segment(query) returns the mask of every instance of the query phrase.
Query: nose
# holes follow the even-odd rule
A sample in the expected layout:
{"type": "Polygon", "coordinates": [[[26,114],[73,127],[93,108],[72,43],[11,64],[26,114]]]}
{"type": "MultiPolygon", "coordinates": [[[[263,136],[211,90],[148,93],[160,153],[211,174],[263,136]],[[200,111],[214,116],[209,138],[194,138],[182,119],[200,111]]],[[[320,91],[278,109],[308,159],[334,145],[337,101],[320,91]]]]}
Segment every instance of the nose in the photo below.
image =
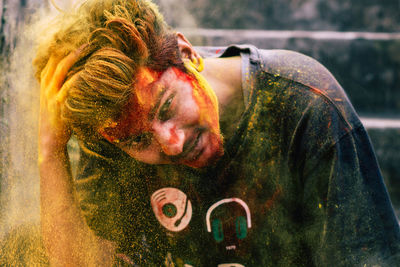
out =
{"type": "Polygon", "coordinates": [[[175,156],[182,153],[185,138],[185,134],[183,130],[178,128],[174,123],[168,122],[162,123],[154,123],[152,129],[153,127],[153,133],[155,138],[160,145],[162,150],[166,155],[175,156]]]}

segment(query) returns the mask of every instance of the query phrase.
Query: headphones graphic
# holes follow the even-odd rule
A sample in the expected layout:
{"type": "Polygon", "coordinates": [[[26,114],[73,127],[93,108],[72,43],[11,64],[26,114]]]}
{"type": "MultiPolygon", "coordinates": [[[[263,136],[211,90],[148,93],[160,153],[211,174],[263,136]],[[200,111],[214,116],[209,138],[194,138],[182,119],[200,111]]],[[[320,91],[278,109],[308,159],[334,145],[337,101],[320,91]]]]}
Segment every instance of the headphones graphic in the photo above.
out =
{"type": "Polygon", "coordinates": [[[178,189],[174,188],[162,188],[153,193],[151,197],[151,204],[154,213],[156,217],[160,224],[169,230],[175,232],[183,230],[189,223],[191,219],[192,215],[192,206],[190,201],[187,197],[187,195],[178,189]]]}
{"type": "Polygon", "coordinates": [[[206,219],[207,231],[213,233],[213,236],[216,242],[221,242],[224,238],[222,221],[219,219],[210,220],[211,215],[214,210],[219,206],[226,203],[235,202],[241,205],[244,209],[246,213],[246,218],[243,216],[239,216],[235,218],[235,229],[236,235],[238,239],[244,239],[247,235],[247,228],[251,228],[251,217],[249,208],[247,204],[242,200],[238,198],[226,198],[228,199],[223,199],[213,204],[208,210],[206,214],[206,219]]]}

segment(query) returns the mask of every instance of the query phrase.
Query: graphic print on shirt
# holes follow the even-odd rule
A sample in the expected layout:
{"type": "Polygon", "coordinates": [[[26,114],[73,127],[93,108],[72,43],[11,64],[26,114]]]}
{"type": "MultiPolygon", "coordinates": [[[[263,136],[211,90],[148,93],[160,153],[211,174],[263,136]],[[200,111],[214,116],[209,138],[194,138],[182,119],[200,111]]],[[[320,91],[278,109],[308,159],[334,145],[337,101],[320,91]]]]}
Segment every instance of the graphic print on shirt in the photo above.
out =
{"type": "MultiPolygon", "coordinates": [[[[208,210],[206,214],[206,224],[208,232],[212,233],[214,241],[218,243],[218,247],[222,247],[226,250],[235,250],[239,249],[240,243],[248,236],[248,232],[251,227],[251,216],[249,207],[244,201],[238,198],[226,198],[228,199],[223,199],[213,204],[208,210]]],[[[229,265],[232,266],[242,266],[240,265],[229,265]]]]}
{"type": "Polygon", "coordinates": [[[161,225],[170,231],[177,232],[183,230],[189,223],[191,219],[192,215],[192,207],[191,203],[186,194],[178,189],[169,187],[160,189],[153,193],[151,197],[151,205],[154,213],[157,219],[161,225]]]}

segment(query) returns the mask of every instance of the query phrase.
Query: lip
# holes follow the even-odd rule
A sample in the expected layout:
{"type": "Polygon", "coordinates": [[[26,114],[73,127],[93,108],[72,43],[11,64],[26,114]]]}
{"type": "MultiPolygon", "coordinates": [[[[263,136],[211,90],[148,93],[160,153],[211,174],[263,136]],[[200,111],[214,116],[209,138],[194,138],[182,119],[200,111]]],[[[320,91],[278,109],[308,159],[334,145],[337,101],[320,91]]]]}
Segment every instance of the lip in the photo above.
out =
{"type": "Polygon", "coordinates": [[[186,154],[185,160],[188,161],[196,161],[204,151],[204,148],[201,148],[203,133],[202,131],[201,133],[199,133],[192,147],[190,152],[186,154]]]}
{"type": "Polygon", "coordinates": [[[190,160],[190,161],[196,156],[198,156],[199,151],[197,151],[197,148],[201,139],[201,137],[204,132],[204,130],[200,129],[196,129],[194,133],[191,138],[188,139],[185,143],[183,148],[183,152],[178,155],[170,157],[170,159],[174,162],[176,162],[182,160],[190,160]]]}
{"type": "Polygon", "coordinates": [[[181,157],[186,159],[190,159],[194,158],[195,154],[196,156],[198,152],[196,151],[201,139],[203,132],[204,131],[199,131],[197,134],[196,138],[193,139],[195,140],[191,142],[189,147],[185,150],[183,155],[181,157]]]}

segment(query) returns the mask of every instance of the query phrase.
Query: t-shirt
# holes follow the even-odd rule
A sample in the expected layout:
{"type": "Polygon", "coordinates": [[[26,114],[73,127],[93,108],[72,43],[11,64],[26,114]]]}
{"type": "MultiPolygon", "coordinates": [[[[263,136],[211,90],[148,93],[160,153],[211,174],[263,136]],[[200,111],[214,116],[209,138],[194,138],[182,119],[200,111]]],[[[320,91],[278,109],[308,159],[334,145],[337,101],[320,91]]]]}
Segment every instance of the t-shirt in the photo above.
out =
{"type": "Polygon", "coordinates": [[[76,183],[82,210],[90,227],[101,237],[117,242],[119,263],[143,266],[370,266],[376,264],[395,267],[400,261],[400,231],[369,138],[344,91],[328,70],[315,60],[295,52],[283,50],[260,50],[252,46],[244,45],[217,48],[203,47],[197,48],[204,57],[219,57],[242,56],[242,83],[245,109],[233,135],[224,143],[225,155],[213,165],[200,170],[178,165],[149,165],[136,161],[114,146],[104,141],[96,145],[82,145],[81,156],[76,183]]]}

